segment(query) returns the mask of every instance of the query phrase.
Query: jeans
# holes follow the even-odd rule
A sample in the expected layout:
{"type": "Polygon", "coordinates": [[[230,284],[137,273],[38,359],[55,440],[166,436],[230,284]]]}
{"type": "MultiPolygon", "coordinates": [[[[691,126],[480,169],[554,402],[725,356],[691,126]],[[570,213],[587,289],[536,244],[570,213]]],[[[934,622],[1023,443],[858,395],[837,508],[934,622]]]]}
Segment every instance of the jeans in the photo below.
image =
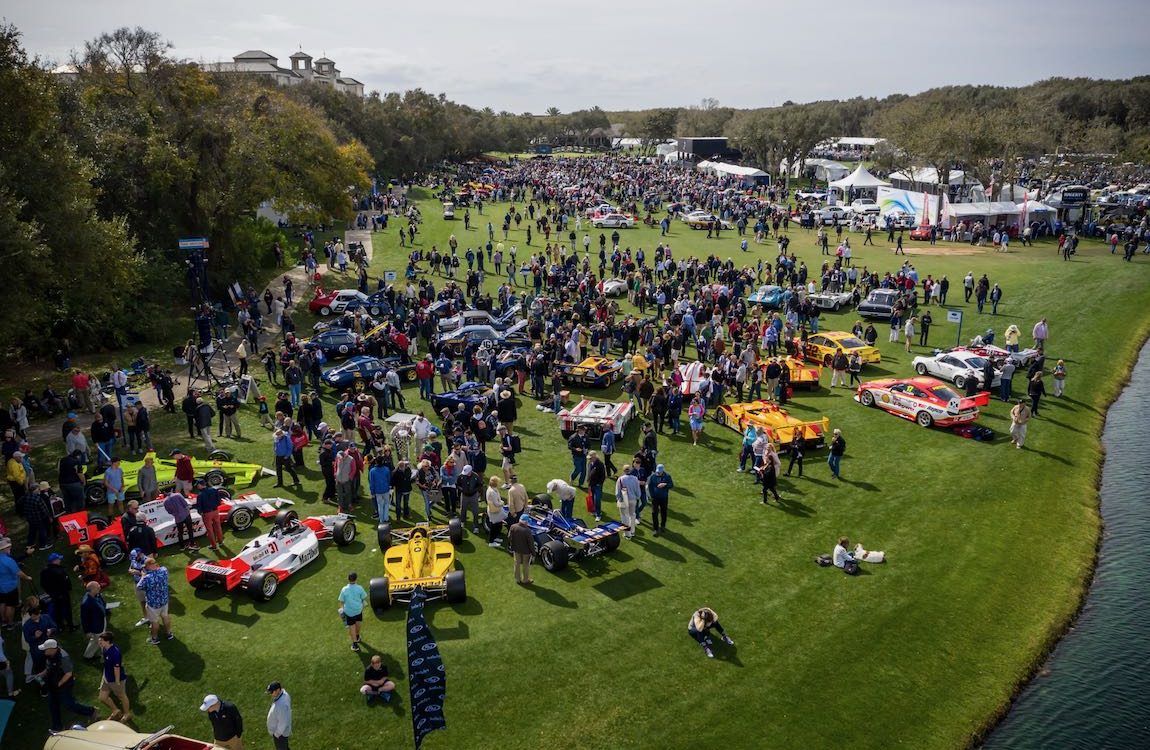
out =
{"type": "Polygon", "coordinates": [[[341,512],[350,513],[352,505],[355,499],[355,486],[354,481],[337,481],[336,490],[338,506],[341,512]]]}
{"type": "Polygon", "coordinates": [[[841,455],[829,454],[827,460],[827,462],[831,470],[834,477],[839,478],[840,476],[840,466],[842,457],[841,455]]]}
{"type": "Polygon", "coordinates": [[[302,383],[293,383],[289,385],[290,398],[293,408],[298,408],[302,389],[302,383]]]}
{"type": "Polygon", "coordinates": [[[480,524],[479,507],[479,496],[475,495],[462,498],[460,504],[460,518],[462,526],[466,528],[469,514],[472,520],[472,528],[478,528],[480,524]]]}
{"type": "Polygon", "coordinates": [[[573,469],[570,476],[570,480],[581,486],[586,481],[586,456],[582,454],[573,454],[572,459],[573,469]]]}
{"type": "Polygon", "coordinates": [[[292,456],[276,456],[275,460],[277,480],[276,486],[282,486],[283,482],[283,472],[286,470],[291,476],[295,485],[300,485],[300,480],[294,466],[292,456]]]}
{"type": "Polygon", "coordinates": [[[382,523],[388,522],[390,510],[390,492],[385,493],[373,493],[373,499],[375,503],[378,517],[378,520],[382,523]]]}
{"type": "Polygon", "coordinates": [[[680,431],[681,419],[681,413],[675,412],[677,413],[670,413],[668,419],[668,423],[673,433],[677,435],[680,431]]]}
{"type": "Polygon", "coordinates": [[[688,628],[688,632],[699,644],[705,644],[710,631],[714,630],[722,637],[726,636],[725,631],[718,621],[700,631],[695,629],[692,622],[688,628]]]}
{"type": "Polygon", "coordinates": [[[739,459],[739,471],[745,471],[746,464],[752,453],[752,445],[744,444],[740,452],[739,459]]]}
{"type": "Polygon", "coordinates": [[[446,510],[449,517],[458,515],[459,509],[459,496],[458,489],[453,486],[441,486],[441,492],[446,510]]]}
{"type": "Polygon", "coordinates": [[[1009,379],[1000,379],[1000,397],[1002,401],[1006,402],[1010,400],[1012,391],[1012,381],[1009,379]]]}
{"type": "Polygon", "coordinates": [[[57,731],[62,729],[61,706],[81,716],[90,717],[94,716],[96,712],[94,708],[76,701],[72,691],[72,684],[68,686],[49,690],[49,707],[51,718],[51,728],[57,731]]]}
{"type": "Polygon", "coordinates": [[[603,485],[599,484],[594,484],[589,486],[589,489],[592,495],[594,507],[594,516],[597,518],[602,515],[602,503],[603,485]]]}
{"type": "Polygon", "coordinates": [[[425,505],[425,516],[427,520],[430,520],[432,515],[432,505],[431,490],[420,489],[425,505]]]}
{"type": "Polygon", "coordinates": [[[27,547],[43,548],[49,546],[49,532],[47,522],[29,522],[27,529],[27,547]]]}
{"type": "Polygon", "coordinates": [[[655,498],[651,498],[652,514],[652,526],[656,531],[662,529],[665,531],[668,511],[669,498],[655,498]]]}
{"type": "Polygon", "coordinates": [[[405,517],[410,515],[410,491],[394,491],[395,510],[397,517],[405,517]]]}
{"type": "Polygon", "coordinates": [[[560,512],[563,517],[569,519],[573,519],[574,502],[574,498],[570,499],[565,499],[560,501],[560,512]]]}

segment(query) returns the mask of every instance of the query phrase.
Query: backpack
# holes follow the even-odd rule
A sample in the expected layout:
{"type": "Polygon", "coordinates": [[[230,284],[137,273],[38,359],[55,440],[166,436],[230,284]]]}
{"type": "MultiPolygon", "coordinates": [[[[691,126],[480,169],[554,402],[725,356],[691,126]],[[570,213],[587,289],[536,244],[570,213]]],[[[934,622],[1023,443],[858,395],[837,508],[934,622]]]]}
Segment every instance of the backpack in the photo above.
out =
{"type": "Polygon", "coordinates": [[[821,567],[831,567],[833,564],[833,560],[831,555],[827,554],[821,554],[815,557],[815,563],[821,567]]]}
{"type": "Polygon", "coordinates": [[[521,439],[519,435],[510,435],[510,444],[512,449],[512,453],[515,454],[521,453],[522,451],[521,439]]]}
{"type": "Polygon", "coordinates": [[[843,570],[844,574],[854,576],[859,574],[859,563],[855,560],[849,559],[844,562],[843,570]]]}

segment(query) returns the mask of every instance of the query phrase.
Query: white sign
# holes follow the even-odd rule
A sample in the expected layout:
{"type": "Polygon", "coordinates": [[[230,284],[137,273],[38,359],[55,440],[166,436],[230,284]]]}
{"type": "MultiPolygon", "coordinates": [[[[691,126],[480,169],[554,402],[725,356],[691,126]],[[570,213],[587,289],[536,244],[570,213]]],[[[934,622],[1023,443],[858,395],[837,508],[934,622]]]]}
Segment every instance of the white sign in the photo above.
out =
{"type": "Polygon", "coordinates": [[[397,279],[397,272],[393,271],[385,271],[385,282],[395,282],[397,279]]]}
{"type": "Polygon", "coordinates": [[[947,321],[953,323],[961,323],[963,318],[963,312],[960,310],[948,310],[947,315],[947,321]]]}

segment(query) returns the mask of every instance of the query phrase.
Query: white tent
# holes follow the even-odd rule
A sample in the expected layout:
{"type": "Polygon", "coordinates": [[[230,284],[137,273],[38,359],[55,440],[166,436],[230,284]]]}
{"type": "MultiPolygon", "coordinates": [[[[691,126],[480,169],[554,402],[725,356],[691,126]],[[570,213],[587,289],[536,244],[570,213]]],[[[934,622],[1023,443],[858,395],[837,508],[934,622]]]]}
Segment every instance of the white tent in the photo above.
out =
{"type": "Polygon", "coordinates": [[[1006,224],[1016,224],[1020,221],[1021,209],[1018,205],[1008,201],[992,201],[990,202],[952,203],[946,209],[950,217],[958,221],[968,220],[981,221],[985,224],[996,224],[996,217],[1006,217],[1006,224]]]}
{"type": "Polygon", "coordinates": [[[736,178],[745,185],[752,185],[758,182],[769,182],[769,177],[766,172],[755,168],[710,161],[700,161],[697,166],[698,170],[719,176],[736,178]]]}
{"type": "Polygon", "coordinates": [[[830,183],[831,188],[838,188],[844,190],[852,188],[856,190],[863,189],[876,189],[879,187],[887,187],[891,184],[876,177],[872,174],[860,163],[859,166],[849,175],[843,178],[830,183]]]}
{"type": "Polygon", "coordinates": [[[1057,209],[1051,206],[1036,200],[1031,200],[1017,204],[1021,215],[1019,219],[1027,224],[1033,221],[1054,220],[1057,215],[1057,209]]]}

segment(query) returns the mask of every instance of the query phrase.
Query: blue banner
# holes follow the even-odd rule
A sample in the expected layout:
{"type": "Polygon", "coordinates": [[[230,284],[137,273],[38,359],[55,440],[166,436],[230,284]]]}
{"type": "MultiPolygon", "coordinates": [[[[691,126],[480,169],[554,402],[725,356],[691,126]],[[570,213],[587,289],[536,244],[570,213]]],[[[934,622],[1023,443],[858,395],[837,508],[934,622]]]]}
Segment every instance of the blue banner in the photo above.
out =
{"type": "Polygon", "coordinates": [[[411,597],[407,619],[408,645],[408,675],[411,694],[411,709],[415,746],[418,750],[425,736],[434,730],[446,728],[444,709],[446,686],[445,668],[436,642],[426,622],[424,611],[426,592],[421,588],[417,588],[411,597]]]}

